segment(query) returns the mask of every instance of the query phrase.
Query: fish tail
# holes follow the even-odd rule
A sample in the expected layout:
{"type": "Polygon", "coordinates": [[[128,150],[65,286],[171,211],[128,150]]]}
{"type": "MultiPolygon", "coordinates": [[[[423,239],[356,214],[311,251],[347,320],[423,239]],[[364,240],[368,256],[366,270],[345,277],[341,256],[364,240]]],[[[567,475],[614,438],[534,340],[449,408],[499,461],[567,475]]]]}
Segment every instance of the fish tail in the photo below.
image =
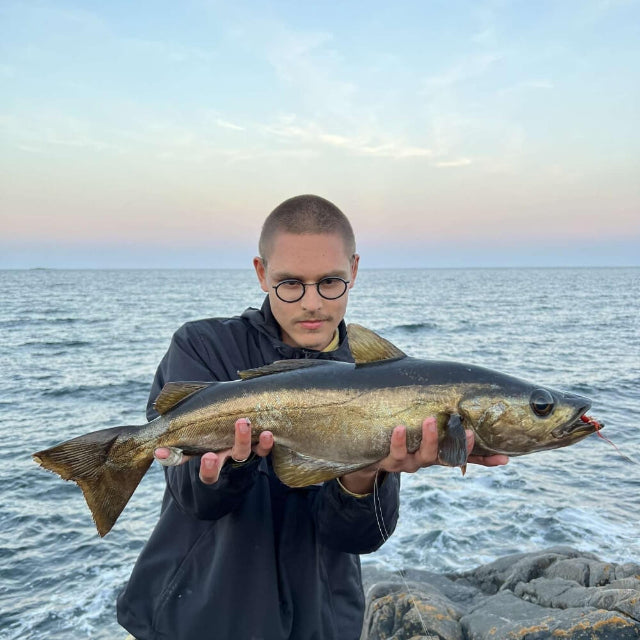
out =
{"type": "Polygon", "coordinates": [[[128,441],[127,451],[131,449],[130,437],[141,428],[136,426],[123,426],[93,432],[70,440],[32,455],[34,460],[43,467],[60,475],[63,479],[74,481],[82,490],[100,536],[106,535],[110,530],[153,461],[152,451],[147,455],[123,455],[123,444],[128,441]]]}

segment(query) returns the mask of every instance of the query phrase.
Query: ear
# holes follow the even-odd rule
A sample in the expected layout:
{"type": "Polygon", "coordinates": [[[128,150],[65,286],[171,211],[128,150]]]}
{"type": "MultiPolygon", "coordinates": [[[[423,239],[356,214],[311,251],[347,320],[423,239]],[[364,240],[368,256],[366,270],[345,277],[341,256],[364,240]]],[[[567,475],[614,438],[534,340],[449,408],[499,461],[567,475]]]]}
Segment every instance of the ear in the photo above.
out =
{"type": "Polygon", "coordinates": [[[268,293],[269,290],[267,285],[266,278],[265,266],[261,257],[256,256],[253,260],[253,265],[255,270],[261,287],[264,292],[268,293]]]}
{"type": "Polygon", "coordinates": [[[351,276],[350,280],[349,289],[353,287],[355,283],[357,275],[359,263],[359,254],[354,254],[351,265],[351,276]]]}

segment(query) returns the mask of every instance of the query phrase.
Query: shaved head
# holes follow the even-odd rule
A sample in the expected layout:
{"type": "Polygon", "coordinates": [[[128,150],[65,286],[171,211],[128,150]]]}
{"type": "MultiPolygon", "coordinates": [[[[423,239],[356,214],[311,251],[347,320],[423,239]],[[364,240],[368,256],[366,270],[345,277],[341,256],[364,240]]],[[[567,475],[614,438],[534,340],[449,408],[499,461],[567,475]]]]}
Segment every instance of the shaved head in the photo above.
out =
{"type": "Polygon", "coordinates": [[[332,203],[327,200],[315,195],[301,195],[286,200],[273,210],[266,219],[263,225],[259,241],[259,253],[265,263],[269,257],[273,244],[273,240],[277,233],[283,232],[293,234],[335,234],[343,239],[347,255],[350,259],[355,253],[355,237],[350,223],[346,216],[332,203]]]}

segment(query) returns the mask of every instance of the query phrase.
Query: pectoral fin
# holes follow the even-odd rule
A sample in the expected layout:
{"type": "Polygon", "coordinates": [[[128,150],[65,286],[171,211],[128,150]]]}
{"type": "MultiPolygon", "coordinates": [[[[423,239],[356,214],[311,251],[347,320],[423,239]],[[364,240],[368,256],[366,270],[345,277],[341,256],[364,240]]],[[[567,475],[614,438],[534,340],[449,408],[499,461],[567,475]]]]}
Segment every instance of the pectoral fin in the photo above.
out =
{"type": "Polygon", "coordinates": [[[463,474],[466,466],[467,458],[467,443],[465,430],[460,417],[458,414],[451,414],[448,419],[443,440],[440,442],[438,455],[441,463],[450,466],[459,466],[463,467],[463,474]]]}
{"type": "Polygon", "coordinates": [[[368,466],[369,462],[361,462],[350,464],[315,458],[295,451],[286,446],[275,444],[272,451],[272,457],[274,470],[279,479],[289,487],[298,488],[308,486],[333,479],[362,468],[368,466]]]}

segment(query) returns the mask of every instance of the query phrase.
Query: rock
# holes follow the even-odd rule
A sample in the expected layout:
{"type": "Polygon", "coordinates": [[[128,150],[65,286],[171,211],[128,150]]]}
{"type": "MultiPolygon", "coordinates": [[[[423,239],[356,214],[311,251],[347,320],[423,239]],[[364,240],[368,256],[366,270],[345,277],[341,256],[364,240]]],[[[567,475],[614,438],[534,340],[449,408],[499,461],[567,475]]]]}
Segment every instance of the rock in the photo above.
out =
{"type": "Polygon", "coordinates": [[[427,584],[425,589],[419,583],[407,583],[409,590],[404,590],[406,585],[395,583],[380,583],[370,591],[371,605],[368,611],[368,618],[370,622],[367,640],[400,640],[433,636],[447,640],[464,640],[458,621],[463,611],[445,596],[432,589],[427,584]]]}
{"type": "Polygon", "coordinates": [[[367,605],[361,640],[490,640],[563,638],[581,640],[617,640],[640,639],[640,565],[635,563],[617,564],[604,562],[592,554],[562,546],[531,553],[510,555],[467,572],[443,575],[424,571],[412,570],[396,573],[363,568],[363,580],[367,593],[367,605]]]}

